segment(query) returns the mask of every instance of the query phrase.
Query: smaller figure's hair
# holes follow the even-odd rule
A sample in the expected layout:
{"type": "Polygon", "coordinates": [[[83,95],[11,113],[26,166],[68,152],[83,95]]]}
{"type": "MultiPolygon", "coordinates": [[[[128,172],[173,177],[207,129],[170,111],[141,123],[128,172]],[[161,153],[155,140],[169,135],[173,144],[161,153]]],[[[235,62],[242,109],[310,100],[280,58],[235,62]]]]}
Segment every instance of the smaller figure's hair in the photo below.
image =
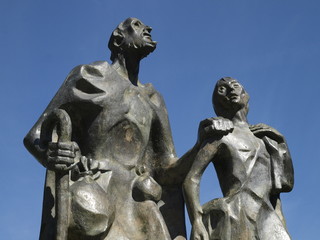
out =
{"type": "MultiPolygon", "coordinates": [[[[218,93],[217,95],[218,88],[221,82],[229,82],[233,80],[239,83],[240,85],[239,81],[231,77],[222,77],[224,78],[219,79],[216,84],[213,93],[212,98],[212,102],[214,110],[217,116],[227,117],[225,116],[229,115],[225,112],[229,110],[227,109],[225,109],[223,105],[222,107],[218,99],[218,93]]],[[[245,113],[248,114],[249,108],[249,103],[248,105],[249,100],[249,96],[248,94],[242,86],[242,91],[241,95],[246,95],[243,97],[247,98],[246,100],[245,113]]]]}

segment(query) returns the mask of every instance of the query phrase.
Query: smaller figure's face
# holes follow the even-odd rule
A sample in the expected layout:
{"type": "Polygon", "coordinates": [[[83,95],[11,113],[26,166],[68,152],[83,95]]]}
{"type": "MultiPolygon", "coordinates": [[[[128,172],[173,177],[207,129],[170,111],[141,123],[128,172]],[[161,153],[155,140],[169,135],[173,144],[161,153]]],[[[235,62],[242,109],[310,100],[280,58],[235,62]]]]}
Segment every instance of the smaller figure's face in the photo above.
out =
{"type": "Polygon", "coordinates": [[[231,103],[235,103],[240,102],[241,98],[241,95],[243,91],[243,87],[235,80],[230,80],[232,81],[221,81],[218,86],[217,93],[224,102],[227,101],[231,103]]]}
{"type": "Polygon", "coordinates": [[[219,110],[221,112],[235,112],[241,109],[242,108],[246,108],[248,107],[248,103],[249,97],[242,86],[238,81],[234,79],[229,79],[231,80],[219,80],[216,87],[215,92],[215,96],[216,102],[214,103],[219,110]]]}
{"type": "Polygon", "coordinates": [[[124,22],[125,28],[125,42],[129,45],[127,46],[132,46],[136,49],[146,50],[146,55],[153,51],[154,50],[156,46],[156,42],[152,40],[151,34],[152,28],[142,23],[139,19],[135,18],[129,18],[124,22]]]}

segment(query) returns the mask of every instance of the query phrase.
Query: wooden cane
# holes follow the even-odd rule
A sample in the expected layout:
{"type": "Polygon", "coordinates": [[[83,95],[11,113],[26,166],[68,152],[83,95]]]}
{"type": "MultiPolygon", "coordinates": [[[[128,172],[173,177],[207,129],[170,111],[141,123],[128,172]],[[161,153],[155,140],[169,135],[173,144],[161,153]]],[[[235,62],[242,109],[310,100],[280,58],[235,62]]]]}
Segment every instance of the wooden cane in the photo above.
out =
{"type": "MultiPolygon", "coordinates": [[[[68,227],[69,221],[68,217],[69,213],[69,177],[70,173],[68,168],[65,168],[59,171],[55,171],[55,205],[56,227],[56,240],[67,240],[68,234],[68,227]]],[[[58,142],[71,142],[72,127],[71,120],[68,114],[65,110],[60,109],[56,109],[47,116],[42,124],[41,129],[41,134],[40,138],[41,142],[47,142],[47,143],[52,141],[52,134],[55,127],[57,132],[58,138],[58,142]]]]}

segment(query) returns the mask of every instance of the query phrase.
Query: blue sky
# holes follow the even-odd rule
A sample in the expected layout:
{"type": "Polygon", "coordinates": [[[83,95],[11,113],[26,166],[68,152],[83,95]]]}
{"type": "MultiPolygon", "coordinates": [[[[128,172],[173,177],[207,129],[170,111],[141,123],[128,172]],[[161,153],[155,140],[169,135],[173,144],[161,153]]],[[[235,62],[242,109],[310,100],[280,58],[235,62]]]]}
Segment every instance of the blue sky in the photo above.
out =
{"type": "MultiPolygon", "coordinates": [[[[291,193],[282,194],[283,207],[289,231],[293,239],[317,239],[319,235],[320,215],[319,171],[320,167],[319,149],[320,115],[319,107],[320,45],[320,2],[316,0],[301,1],[295,0],[211,0],[187,1],[151,0],[121,1],[93,0],[89,1],[73,0],[1,0],[0,17],[0,70],[1,82],[0,97],[1,107],[4,111],[1,120],[0,148],[2,169],[0,176],[0,238],[8,240],[25,239],[37,239],[39,232],[45,169],[23,148],[22,139],[41,114],[69,72],[74,66],[100,60],[109,60],[108,40],[112,30],[127,17],[136,17],[153,27],[152,38],[158,42],[157,50],[141,63],[140,81],[144,83],[151,82],[164,97],[168,109],[172,132],[177,152],[180,157],[195,143],[199,120],[215,115],[211,105],[211,95],[215,81],[224,76],[232,76],[242,83],[251,97],[250,102],[249,122],[253,124],[262,122],[274,127],[285,135],[291,151],[295,169],[295,187],[291,193]]],[[[205,173],[201,186],[201,199],[202,203],[222,195],[213,168],[209,167],[205,173]]]]}

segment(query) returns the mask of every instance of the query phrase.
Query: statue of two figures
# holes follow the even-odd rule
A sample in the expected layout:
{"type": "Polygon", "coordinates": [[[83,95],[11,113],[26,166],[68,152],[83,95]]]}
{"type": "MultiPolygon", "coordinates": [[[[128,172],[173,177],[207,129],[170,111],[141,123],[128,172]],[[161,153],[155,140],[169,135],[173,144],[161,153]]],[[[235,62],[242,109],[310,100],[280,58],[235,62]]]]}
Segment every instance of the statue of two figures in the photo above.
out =
{"type": "Polygon", "coordinates": [[[247,118],[249,96],[239,82],[231,78],[221,78],[214,89],[213,104],[218,117],[206,119],[200,123],[198,138],[195,145],[179,159],[175,152],[166,108],[162,97],[151,84],[142,84],[138,78],[140,61],[156,48],[156,42],[151,39],[151,28],[135,18],[128,18],[113,31],[109,43],[112,65],[102,61],[76,67],[70,73],[42,115],[24,139],[25,146],[47,170],[45,188],[40,239],[79,240],[83,239],[106,240],[186,239],[184,211],[185,201],[192,225],[191,239],[219,239],[224,240],[243,239],[280,240],[289,239],[281,209],[280,193],[290,191],[293,186],[293,168],[289,152],[284,137],[276,130],[264,124],[248,125],[247,118]],[[223,198],[213,200],[202,206],[199,201],[199,186],[202,174],[210,162],[214,164],[223,194],[223,198]]]}

